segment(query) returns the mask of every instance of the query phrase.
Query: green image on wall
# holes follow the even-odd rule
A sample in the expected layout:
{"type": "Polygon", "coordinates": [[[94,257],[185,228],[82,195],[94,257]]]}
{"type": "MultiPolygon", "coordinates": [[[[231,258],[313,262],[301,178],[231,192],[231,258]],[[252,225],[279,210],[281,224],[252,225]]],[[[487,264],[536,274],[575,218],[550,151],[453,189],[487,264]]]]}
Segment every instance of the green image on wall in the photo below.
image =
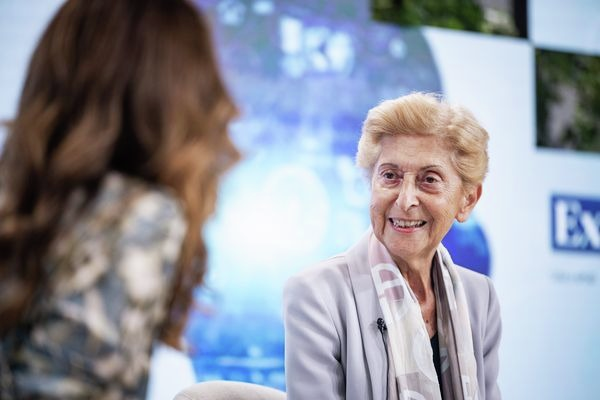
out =
{"type": "Polygon", "coordinates": [[[380,21],[393,23],[403,26],[418,26],[422,25],[477,32],[512,36],[527,37],[527,24],[526,19],[527,5],[525,1],[502,0],[371,0],[371,10],[373,18],[380,21]]]}
{"type": "Polygon", "coordinates": [[[600,57],[586,55],[536,49],[536,93],[537,145],[541,147],[562,148],[584,151],[600,152],[600,57]]]}

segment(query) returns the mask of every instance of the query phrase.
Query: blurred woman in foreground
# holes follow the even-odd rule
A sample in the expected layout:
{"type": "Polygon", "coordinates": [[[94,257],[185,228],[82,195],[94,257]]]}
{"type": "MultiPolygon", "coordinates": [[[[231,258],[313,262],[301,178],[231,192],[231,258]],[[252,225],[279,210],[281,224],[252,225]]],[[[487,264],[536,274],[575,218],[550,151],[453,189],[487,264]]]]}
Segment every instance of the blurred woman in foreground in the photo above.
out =
{"type": "Polygon", "coordinates": [[[144,398],[152,343],[155,338],[178,348],[194,287],[202,281],[206,257],[200,229],[214,208],[219,176],[239,158],[227,135],[227,125],[236,112],[218,71],[207,24],[194,6],[184,0],[69,0],[62,6],[46,30],[33,54],[16,117],[10,126],[1,162],[0,199],[0,398],[144,398]]]}

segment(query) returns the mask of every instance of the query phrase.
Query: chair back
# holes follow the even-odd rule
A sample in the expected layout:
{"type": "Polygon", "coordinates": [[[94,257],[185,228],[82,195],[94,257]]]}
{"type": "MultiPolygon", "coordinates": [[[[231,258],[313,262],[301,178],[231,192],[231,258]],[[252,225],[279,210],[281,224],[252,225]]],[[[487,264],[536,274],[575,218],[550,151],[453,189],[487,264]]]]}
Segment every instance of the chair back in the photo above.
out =
{"type": "Polygon", "coordinates": [[[285,392],[264,386],[245,382],[229,381],[208,381],[195,384],[186,388],[177,394],[173,400],[285,400],[286,396],[285,392]]]}

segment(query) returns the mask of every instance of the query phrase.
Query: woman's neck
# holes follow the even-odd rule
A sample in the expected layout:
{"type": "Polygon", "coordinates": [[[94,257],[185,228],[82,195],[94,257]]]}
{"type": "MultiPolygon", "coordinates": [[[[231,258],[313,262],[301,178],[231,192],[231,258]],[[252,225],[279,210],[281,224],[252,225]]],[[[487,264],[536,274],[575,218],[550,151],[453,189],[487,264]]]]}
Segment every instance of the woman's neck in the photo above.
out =
{"type": "Polygon", "coordinates": [[[430,296],[433,296],[433,286],[431,274],[433,256],[425,259],[407,261],[403,260],[395,260],[398,267],[402,275],[421,304],[427,302],[430,296]]]}

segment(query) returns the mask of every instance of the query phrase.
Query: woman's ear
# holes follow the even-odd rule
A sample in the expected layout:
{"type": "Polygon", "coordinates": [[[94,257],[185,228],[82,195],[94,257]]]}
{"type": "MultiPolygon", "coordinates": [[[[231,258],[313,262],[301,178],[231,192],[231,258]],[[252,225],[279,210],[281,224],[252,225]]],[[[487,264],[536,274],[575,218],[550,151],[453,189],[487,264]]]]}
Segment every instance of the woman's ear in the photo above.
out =
{"type": "Polygon", "coordinates": [[[461,223],[467,220],[471,212],[477,203],[480,198],[482,194],[482,184],[470,188],[466,190],[463,198],[461,207],[458,212],[456,216],[456,220],[461,223]]]}

